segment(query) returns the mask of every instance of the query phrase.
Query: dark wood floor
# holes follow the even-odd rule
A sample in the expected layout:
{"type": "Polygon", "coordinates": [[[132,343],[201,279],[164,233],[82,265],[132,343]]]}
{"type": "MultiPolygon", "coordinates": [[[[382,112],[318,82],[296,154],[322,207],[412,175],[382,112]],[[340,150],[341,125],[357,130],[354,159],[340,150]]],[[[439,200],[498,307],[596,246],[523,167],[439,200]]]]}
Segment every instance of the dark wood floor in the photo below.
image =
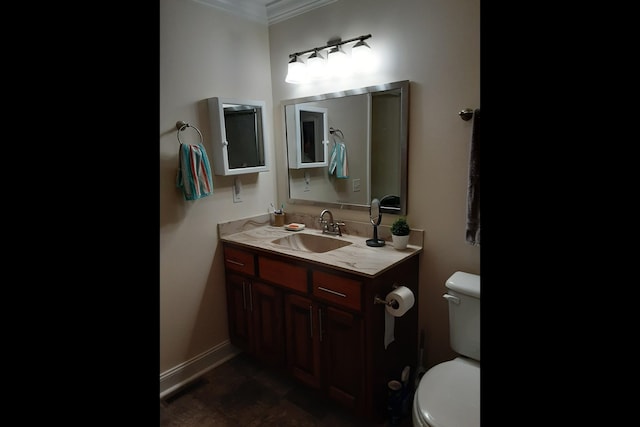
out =
{"type": "MultiPolygon", "coordinates": [[[[207,426],[226,427],[324,427],[385,426],[389,423],[373,424],[364,422],[356,418],[332,402],[284,375],[263,367],[244,354],[241,354],[210,371],[199,379],[177,391],[160,402],[160,427],[203,427],[207,426]]],[[[410,413],[402,419],[400,427],[411,427],[410,413]]]]}

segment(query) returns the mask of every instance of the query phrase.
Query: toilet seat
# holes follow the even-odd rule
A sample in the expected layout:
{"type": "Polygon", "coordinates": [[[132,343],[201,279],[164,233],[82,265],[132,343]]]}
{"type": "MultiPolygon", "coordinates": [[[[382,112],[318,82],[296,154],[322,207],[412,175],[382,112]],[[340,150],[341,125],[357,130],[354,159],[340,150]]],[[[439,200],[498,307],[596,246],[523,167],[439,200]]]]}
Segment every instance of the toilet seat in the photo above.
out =
{"type": "Polygon", "coordinates": [[[480,427],[480,362],[464,357],[458,357],[450,361],[444,362],[434,366],[426,372],[420,381],[414,397],[413,413],[414,423],[417,422],[421,425],[433,427],[480,427]]]}

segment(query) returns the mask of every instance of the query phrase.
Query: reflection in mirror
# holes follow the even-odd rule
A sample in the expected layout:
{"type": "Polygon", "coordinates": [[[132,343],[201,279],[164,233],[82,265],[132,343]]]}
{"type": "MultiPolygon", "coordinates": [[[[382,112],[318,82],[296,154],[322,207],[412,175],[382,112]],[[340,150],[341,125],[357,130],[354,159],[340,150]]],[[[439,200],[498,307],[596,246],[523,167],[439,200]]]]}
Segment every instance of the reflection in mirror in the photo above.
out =
{"type": "Polygon", "coordinates": [[[371,178],[372,197],[380,197],[380,203],[386,213],[400,213],[401,207],[400,191],[403,187],[402,179],[406,180],[406,175],[399,172],[404,169],[402,162],[402,150],[407,148],[393,142],[401,140],[401,115],[402,109],[400,92],[396,90],[389,90],[372,93],[371,124],[372,131],[370,148],[372,173],[371,178]]]}
{"type": "Polygon", "coordinates": [[[215,151],[213,158],[215,175],[232,175],[267,171],[266,154],[266,146],[264,138],[264,111],[265,105],[264,101],[233,100],[233,99],[215,97],[208,99],[209,114],[212,132],[213,147],[215,151]]]}
{"type": "Polygon", "coordinates": [[[327,108],[317,107],[309,105],[298,104],[286,106],[285,111],[287,126],[287,133],[292,136],[289,141],[288,152],[289,168],[295,169],[327,166],[327,146],[328,142],[327,113],[327,108]]]}
{"type": "MultiPolygon", "coordinates": [[[[285,101],[283,101],[289,165],[288,170],[289,204],[311,204],[361,210],[369,210],[369,200],[376,198],[380,203],[380,212],[406,215],[407,203],[407,165],[409,80],[285,101]],[[299,140],[301,134],[295,128],[295,108],[311,110],[321,108],[326,110],[326,128],[341,130],[339,137],[334,133],[329,136],[327,165],[303,170],[294,158],[295,150],[302,146],[299,140]],[[336,152],[343,155],[345,167],[348,159],[348,174],[338,174],[331,159],[336,147],[341,149],[336,152]]],[[[301,147],[300,156],[305,152],[301,147]]]]}
{"type": "Polygon", "coordinates": [[[246,105],[224,104],[225,132],[229,143],[228,148],[228,160],[230,169],[264,166],[265,161],[262,137],[262,124],[261,120],[260,107],[246,105]]]}

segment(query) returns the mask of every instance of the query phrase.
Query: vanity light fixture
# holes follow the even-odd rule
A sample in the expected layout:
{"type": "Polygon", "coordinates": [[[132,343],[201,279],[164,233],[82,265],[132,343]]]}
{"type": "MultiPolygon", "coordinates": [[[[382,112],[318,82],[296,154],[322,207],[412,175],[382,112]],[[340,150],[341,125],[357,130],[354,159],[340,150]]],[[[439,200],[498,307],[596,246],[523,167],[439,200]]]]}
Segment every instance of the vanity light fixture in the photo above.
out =
{"type": "Polygon", "coordinates": [[[371,70],[371,59],[372,55],[371,47],[364,41],[372,37],[368,34],[342,41],[340,38],[330,40],[325,46],[316,47],[302,51],[293,53],[289,55],[290,60],[288,66],[288,71],[284,82],[295,84],[324,79],[330,77],[345,77],[354,72],[371,70]],[[353,42],[358,42],[351,48],[351,57],[343,50],[342,46],[353,42]],[[327,60],[322,55],[322,50],[327,50],[327,60]],[[309,53],[305,64],[302,57],[309,53]]]}

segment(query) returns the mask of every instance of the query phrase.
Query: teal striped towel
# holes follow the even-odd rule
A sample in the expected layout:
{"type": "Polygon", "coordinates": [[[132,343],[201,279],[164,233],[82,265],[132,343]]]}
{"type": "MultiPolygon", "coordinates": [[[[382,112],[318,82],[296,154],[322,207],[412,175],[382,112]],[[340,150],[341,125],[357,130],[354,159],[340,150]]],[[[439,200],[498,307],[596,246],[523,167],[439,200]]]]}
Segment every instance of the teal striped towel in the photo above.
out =
{"type": "Polygon", "coordinates": [[[329,169],[328,170],[330,176],[335,172],[337,178],[347,179],[349,176],[346,144],[339,142],[335,142],[334,146],[330,155],[329,169]]]}
{"type": "Polygon", "coordinates": [[[192,145],[184,144],[180,144],[179,155],[179,162],[176,183],[177,187],[183,190],[185,200],[195,200],[209,195],[213,193],[213,186],[210,165],[205,148],[202,144],[192,145]]]}

